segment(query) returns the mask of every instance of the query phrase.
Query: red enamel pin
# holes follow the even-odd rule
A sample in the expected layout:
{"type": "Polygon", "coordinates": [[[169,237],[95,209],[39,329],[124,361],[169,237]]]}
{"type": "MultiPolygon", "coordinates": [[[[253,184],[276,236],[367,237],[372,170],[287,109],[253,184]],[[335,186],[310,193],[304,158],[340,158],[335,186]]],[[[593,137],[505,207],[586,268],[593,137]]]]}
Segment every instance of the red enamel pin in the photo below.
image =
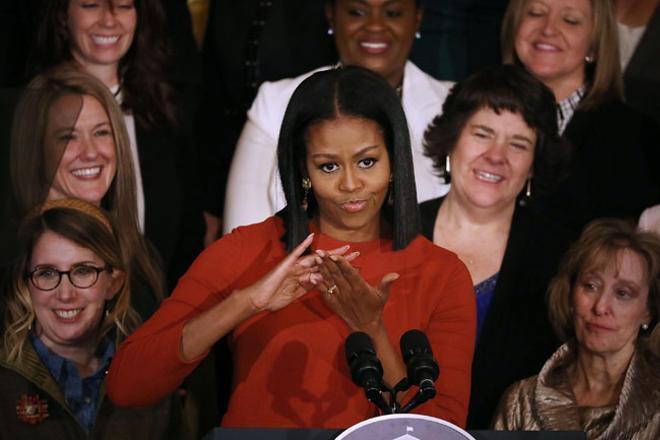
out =
{"type": "Polygon", "coordinates": [[[29,395],[23,394],[18,402],[16,406],[17,415],[20,420],[26,423],[33,424],[41,423],[44,420],[49,416],[48,411],[48,405],[45,399],[40,399],[38,395],[29,395]]]}

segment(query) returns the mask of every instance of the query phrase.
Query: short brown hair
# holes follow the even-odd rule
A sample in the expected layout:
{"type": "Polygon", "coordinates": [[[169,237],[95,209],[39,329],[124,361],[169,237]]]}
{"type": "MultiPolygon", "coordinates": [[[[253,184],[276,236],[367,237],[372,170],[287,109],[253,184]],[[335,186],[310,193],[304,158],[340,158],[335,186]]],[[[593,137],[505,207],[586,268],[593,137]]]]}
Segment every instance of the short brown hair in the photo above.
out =
{"type": "Polygon", "coordinates": [[[529,127],[538,135],[534,150],[532,169],[534,178],[534,193],[549,193],[564,176],[569,156],[568,145],[559,136],[557,128],[556,107],[554,96],[551,90],[522,67],[513,65],[497,65],[483,68],[457,83],[452,89],[443,104],[442,113],[435,117],[426,130],[424,136],[425,154],[433,160],[436,173],[447,180],[448,176],[445,170],[446,157],[454,150],[462,133],[471,117],[482,109],[490,109],[499,114],[506,111],[519,115],[529,127]]]}
{"type": "MultiPolygon", "coordinates": [[[[579,109],[587,109],[612,100],[621,100],[623,96],[623,82],[619,58],[617,28],[610,0],[590,0],[593,11],[593,29],[591,45],[594,61],[585,67],[585,75],[588,86],[586,94],[579,105],[579,109]]],[[[502,22],[501,35],[502,58],[504,63],[511,64],[522,64],[515,51],[515,38],[526,7],[530,0],[510,0],[502,22]]]]}
{"type": "Polygon", "coordinates": [[[637,230],[635,224],[619,219],[598,219],[591,222],[584,230],[580,238],[569,250],[561,262],[558,273],[551,282],[548,292],[548,305],[551,322],[558,336],[565,341],[574,338],[574,322],[572,302],[573,291],[577,281],[584,271],[594,267],[602,267],[624,250],[629,250],[641,257],[644,262],[648,285],[648,308],[652,317],[648,330],[643,333],[648,336],[647,344],[653,353],[660,356],[660,329],[657,324],[660,308],[660,237],[652,233],[637,230]]]}

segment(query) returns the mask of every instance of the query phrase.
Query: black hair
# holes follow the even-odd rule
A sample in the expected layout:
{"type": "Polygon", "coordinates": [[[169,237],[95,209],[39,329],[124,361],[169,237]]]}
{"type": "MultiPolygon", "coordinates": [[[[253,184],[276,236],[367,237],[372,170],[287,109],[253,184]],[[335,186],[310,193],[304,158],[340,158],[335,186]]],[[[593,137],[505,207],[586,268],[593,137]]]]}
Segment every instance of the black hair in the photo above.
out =
{"type": "Polygon", "coordinates": [[[286,230],[284,240],[289,251],[295,248],[308,234],[308,220],[318,209],[312,193],[308,195],[308,207],[306,212],[302,207],[304,193],[301,182],[305,174],[306,142],[309,127],[322,121],[333,120],[341,116],[351,116],[375,122],[382,129],[390,161],[392,177],[390,197],[393,201],[392,206],[383,205],[381,213],[392,228],[393,246],[395,250],[405,248],[419,233],[420,223],[417,202],[409,134],[406,119],[398,97],[390,85],[380,76],[362,67],[350,66],[315,73],[300,84],[288,104],[282,125],[278,145],[278,165],[288,206],[282,211],[286,230]]]}
{"type": "Polygon", "coordinates": [[[534,152],[533,169],[535,193],[548,193],[565,174],[569,151],[566,142],[561,139],[558,132],[556,101],[551,90],[521,67],[513,65],[499,65],[485,68],[471,75],[454,86],[444,103],[442,114],[435,117],[424,134],[424,144],[427,156],[433,159],[435,168],[441,176],[444,172],[446,156],[453,151],[462,132],[470,118],[480,109],[489,108],[498,113],[505,111],[521,115],[527,125],[536,131],[537,139],[534,152]]]}

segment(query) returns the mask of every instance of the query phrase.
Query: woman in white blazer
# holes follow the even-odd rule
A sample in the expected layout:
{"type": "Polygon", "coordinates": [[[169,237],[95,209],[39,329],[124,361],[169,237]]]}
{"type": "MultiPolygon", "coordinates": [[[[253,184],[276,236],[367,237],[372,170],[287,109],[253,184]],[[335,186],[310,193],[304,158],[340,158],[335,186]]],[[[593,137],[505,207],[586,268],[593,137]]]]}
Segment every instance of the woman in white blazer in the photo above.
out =
{"type": "MultiPolygon", "coordinates": [[[[340,60],[338,66],[327,66],[317,70],[334,68],[344,65],[359,65],[381,74],[399,93],[409,126],[418,201],[423,201],[444,195],[449,188],[433,171],[432,161],[424,155],[423,134],[428,124],[439,112],[453,83],[439,81],[422,71],[407,59],[414,39],[418,37],[423,11],[418,0],[401,0],[397,2],[385,2],[381,0],[368,0],[357,5],[349,0],[327,0],[326,13],[330,27],[328,32],[334,35],[340,60]]],[[[225,233],[236,227],[261,221],[283,208],[285,201],[277,168],[276,149],[280,128],[288,102],[296,87],[316,70],[297,77],[262,84],[248,114],[248,119],[237,144],[228,179],[223,220],[223,229],[225,233]]]]}

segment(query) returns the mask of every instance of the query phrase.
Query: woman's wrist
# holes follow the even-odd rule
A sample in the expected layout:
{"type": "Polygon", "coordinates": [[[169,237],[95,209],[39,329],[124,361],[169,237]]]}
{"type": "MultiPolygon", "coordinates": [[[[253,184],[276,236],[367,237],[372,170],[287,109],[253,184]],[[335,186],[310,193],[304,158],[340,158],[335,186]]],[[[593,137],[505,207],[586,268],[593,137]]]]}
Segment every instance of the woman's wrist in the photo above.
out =
{"type": "Polygon", "coordinates": [[[231,309],[236,310],[241,322],[246,319],[250,318],[252,316],[265,310],[266,309],[264,304],[259,305],[259,301],[255,300],[254,295],[253,286],[242,289],[236,289],[227,300],[230,300],[231,309]]]}
{"type": "Polygon", "coordinates": [[[371,339],[375,341],[376,340],[387,336],[384,323],[380,315],[376,320],[362,324],[353,331],[360,331],[365,333],[370,336],[371,339]]]}

